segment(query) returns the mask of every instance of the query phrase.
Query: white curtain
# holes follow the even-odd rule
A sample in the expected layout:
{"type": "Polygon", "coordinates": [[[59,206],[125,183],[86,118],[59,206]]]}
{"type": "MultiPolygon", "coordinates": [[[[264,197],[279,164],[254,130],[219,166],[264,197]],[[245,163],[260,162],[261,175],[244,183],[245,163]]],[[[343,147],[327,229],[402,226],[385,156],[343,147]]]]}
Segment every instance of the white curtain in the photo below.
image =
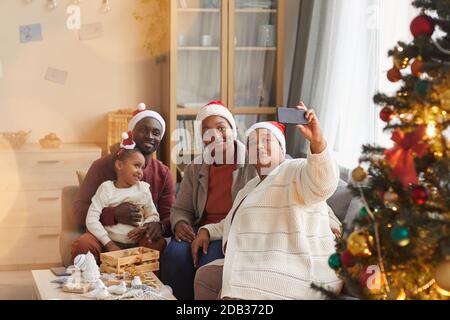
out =
{"type": "Polygon", "coordinates": [[[388,144],[390,140],[381,134],[382,125],[378,119],[379,108],[374,105],[372,98],[379,89],[386,93],[396,88],[387,84],[386,73],[392,66],[392,60],[387,58],[387,51],[400,40],[407,41],[412,39],[409,33],[409,25],[411,20],[418,12],[411,7],[411,0],[316,0],[314,7],[302,91],[302,99],[306,104],[315,109],[321,122],[327,141],[341,165],[349,167],[356,165],[363,143],[373,143],[388,144]]]}

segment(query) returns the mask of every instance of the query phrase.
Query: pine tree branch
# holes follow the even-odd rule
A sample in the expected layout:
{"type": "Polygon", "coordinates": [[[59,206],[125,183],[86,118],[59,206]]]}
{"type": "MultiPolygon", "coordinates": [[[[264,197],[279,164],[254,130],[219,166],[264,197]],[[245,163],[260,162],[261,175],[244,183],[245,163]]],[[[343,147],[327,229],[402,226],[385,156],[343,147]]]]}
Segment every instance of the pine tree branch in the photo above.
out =
{"type": "Polygon", "coordinates": [[[342,299],[338,295],[333,292],[326,289],[320,286],[313,283],[312,282],[311,287],[312,289],[318,291],[324,295],[328,300],[340,300],[342,299]]]}
{"type": "Polygon", "coordinates": [[[379,93],[377,94],[376,94],[373,100],[375,104],[382,106],[386,106],[387,105],[392,106],[395,108],[403,108],[403,109],[408,107],[408,103],[405,103],[404,99],[400,99],[397,97],[390,97],[385,94],[379,93]]]}

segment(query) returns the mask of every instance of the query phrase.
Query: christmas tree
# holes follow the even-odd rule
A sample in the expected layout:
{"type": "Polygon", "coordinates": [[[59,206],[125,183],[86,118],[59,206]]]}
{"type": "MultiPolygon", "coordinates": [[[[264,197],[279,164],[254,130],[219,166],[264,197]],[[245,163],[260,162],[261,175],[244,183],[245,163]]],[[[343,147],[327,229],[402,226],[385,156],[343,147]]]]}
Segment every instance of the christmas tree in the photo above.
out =
{"type": "Polygon", "coordinates": [[[415,0],[412,4],[421,10],[421,14],[413,20],[410,27],[414,40],[410,43],[399,42],[389,53],[395,63],[387,75],[389,81],[402,84],[396,95],[377,94],[374,98],[375,103],[381,106],[380,118],[387,123],[385,129],[392,134],[394,148],[386,149],[371,145],[364,146],[360,164],[352,173],[353,182],[351,188],[355,194],[361,198],[363,205],[353,227],[337,244],[337,253],[330,257],[329,264],[344,281],[349,291],[356,296],[367,299],[450,299],[450,105],[450,0],[415,0]]]}

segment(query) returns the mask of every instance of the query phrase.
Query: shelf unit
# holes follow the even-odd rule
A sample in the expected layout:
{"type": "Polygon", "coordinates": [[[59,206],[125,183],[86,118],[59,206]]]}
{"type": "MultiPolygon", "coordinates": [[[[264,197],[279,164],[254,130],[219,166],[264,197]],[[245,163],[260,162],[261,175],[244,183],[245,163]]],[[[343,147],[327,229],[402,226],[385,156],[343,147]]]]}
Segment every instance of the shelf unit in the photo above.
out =
{"type": "Polygon", "coordinates": [[[177,165],[173,158],[175,148],[177,144],[177,138],[173,132],[177,127],[177,120],[193,120],[200,108],[182,108],[179,104],[188,103],[208,102],[214,100],[221,100],[239,120],[254,119],[262,120],[274,119],[277,107],[283,106],[283,86],[284,16],[285,0],[273,0],[271,7],[263,8],[238,7],[238,0],[221,0],[219,8],[202,7],[203,1],[197,0],[185,0],[186,7],[181,8],[179,0],[170,0],[170,40],[168,44],[169,60],[164,64],[163,81],[163,113],[167,122],[167,131],[172,135],[165,139],[163,147],[164,151],[163,160],[170,168],[172,175],[177,177],[177,165]],[[259,30],[264,25],[273,25],[275,38],[270,45],[261,45],[258,40],[259,30]],[[201,36],[207,33],[211,36],[212,46],[201,46],[201,36]],[[183,40],[183,46],[177,46],[181,36],[183,40]],[[243,67],[248,68],[249,72],[244,71],[243,67]],[[209,77],[206,81],[201,77],[209,77]]]}

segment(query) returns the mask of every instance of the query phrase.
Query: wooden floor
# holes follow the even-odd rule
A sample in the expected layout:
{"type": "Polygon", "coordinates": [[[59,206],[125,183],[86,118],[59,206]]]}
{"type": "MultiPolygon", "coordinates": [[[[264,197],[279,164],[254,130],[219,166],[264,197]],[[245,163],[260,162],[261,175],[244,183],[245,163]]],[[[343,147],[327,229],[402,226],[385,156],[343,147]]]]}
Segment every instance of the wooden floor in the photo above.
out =
{"type": "Polygon", "coordinates": [[[33,282],[32,278],[31,271],[0,271],[0,300],[28,300],[32,299],[32,286],[33,282]]]}

